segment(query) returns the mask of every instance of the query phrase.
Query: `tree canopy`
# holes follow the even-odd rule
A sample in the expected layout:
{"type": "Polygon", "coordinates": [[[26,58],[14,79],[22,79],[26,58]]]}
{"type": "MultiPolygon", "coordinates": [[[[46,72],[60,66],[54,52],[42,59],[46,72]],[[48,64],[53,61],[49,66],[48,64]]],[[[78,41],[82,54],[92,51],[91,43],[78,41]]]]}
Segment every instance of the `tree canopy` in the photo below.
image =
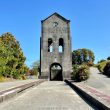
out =
{"type": "Polygon", "coordinates": [[[21,74],[24,74],[28,69],[26,65],[24,63],[26,59],[23,53],[19,43],[12,34],[11,34],[7,32],[7,33],[1,35],[0,38],[0,75],[2,75],[6,77],[8,77],[19,78],[21,74]]]}
{"type": "Polygon", "coordinates": [[[110,56],[106,59],[109,60],[110,60],[110,56]]]}
{"type": "Polygon", "coordinates": [[[72,54],[72,64],[81,64],[86,63],[87,65],[88,62],[92,62],[93,63],[95,59],[94,53],[90,50],[85,48],[81,49],[78,49],[73,51],[72,54]]]}

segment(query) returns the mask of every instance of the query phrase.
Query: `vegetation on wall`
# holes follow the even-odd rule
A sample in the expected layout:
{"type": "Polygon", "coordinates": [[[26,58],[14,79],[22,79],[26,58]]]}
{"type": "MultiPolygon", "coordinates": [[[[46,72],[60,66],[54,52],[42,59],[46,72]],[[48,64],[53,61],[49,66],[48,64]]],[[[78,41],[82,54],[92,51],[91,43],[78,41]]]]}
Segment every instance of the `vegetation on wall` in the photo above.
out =
{"type": "Polygon", "coordinates": [[[9,77],[17,79],[22,77],[22,75],[24,75],[28,70],[28,68],[24,63],[26,59],[23,53],[19,43],[12,34],[8,33],[4,33],[6,34],[2,34],[0,37],[0,76],[3,77],[9,77]]]}

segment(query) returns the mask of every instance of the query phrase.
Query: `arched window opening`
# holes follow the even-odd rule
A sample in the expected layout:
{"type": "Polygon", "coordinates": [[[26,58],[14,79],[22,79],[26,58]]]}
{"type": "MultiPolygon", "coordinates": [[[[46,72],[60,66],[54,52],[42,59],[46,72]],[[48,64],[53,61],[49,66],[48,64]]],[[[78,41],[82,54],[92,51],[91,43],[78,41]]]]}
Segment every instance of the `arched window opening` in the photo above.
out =
{"type": "Polygon", "coordinates": [[[59,51],[61,54],[64,50],[64,43],[63,38],[60,38],[59,41],[59,51]]]}
{"type": "Polygon", "coordinates": [[[48,41],[48,52],[53,52],[53,43],[52,38],[49,38],[48,41]]]}

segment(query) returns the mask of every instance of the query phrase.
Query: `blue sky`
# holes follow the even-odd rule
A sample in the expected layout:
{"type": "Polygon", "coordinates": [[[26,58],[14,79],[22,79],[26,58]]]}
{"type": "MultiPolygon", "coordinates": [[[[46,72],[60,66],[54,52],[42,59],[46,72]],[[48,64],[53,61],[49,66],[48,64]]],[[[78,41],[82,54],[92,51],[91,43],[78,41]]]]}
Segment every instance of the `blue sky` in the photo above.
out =
{"type": "Polygon", "coordinates": [[[72,46],[72,50],[78,49],[81,48],[86,48],[91,49],[94,53],[96,57],[96,58],[95,62],[99,61],[98,60],[107,58],[110,54],[110,0],[0,0],[0,35],[6,32],[9,32],[13,34],[20,43],[23,51],[27,59],[25,63],[29,66],[31,66],[32,62],[39,60],[40,49],[40,45],[41,25],[41,20],[45,19],[47,17],[55,12],[57,12],[66,18],[71,20],[71,26],[72,46]]]}

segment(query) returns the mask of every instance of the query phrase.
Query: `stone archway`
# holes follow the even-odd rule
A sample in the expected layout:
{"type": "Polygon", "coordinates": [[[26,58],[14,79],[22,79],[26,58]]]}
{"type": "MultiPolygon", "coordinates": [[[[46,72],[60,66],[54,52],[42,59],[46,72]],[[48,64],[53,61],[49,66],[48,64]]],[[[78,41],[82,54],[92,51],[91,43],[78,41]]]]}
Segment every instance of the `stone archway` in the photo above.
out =
{"type": "Polygon", "coordinates": [[[62,67],[59,63],[53,63],[52,65],[51,63],[50,70],[50,80],[53,81],[63,81],[63,79],[62,70],[63,72],[62,67]]]}

